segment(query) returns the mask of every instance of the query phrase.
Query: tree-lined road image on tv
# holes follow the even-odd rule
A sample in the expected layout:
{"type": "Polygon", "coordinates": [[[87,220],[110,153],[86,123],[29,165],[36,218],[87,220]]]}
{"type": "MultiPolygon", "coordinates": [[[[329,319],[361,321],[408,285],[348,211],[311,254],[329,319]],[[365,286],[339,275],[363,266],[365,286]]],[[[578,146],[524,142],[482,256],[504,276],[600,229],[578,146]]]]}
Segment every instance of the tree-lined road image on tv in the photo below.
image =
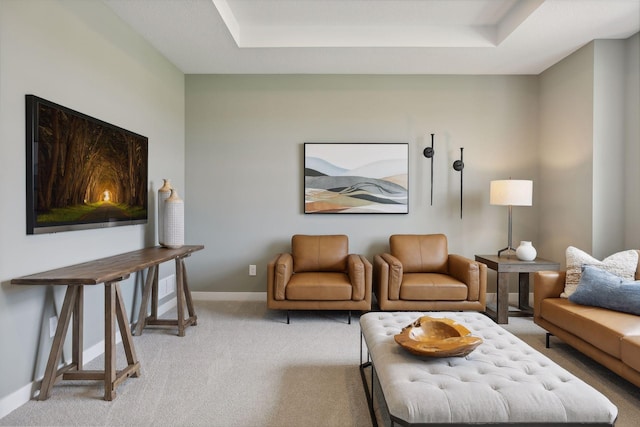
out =
{"type": "Polygon", "coordinates": [[[143,223],[147,223],[147,197],[148,139],[142,136],[32,95],[27,96],[27,233],[32,234],[143,223]]]}

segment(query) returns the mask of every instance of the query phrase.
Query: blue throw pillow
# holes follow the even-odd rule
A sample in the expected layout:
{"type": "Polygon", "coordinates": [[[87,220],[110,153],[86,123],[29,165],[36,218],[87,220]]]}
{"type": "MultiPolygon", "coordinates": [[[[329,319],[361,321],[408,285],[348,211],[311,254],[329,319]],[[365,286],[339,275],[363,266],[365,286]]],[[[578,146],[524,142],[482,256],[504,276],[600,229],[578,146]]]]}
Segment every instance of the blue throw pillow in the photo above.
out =
{"type": "Polygon", "coordinates": [[[582,274],[576,290],[568,299],[572,302],[583,305],[596,306],[622,312],[624,312],[640,315],[640,281],[626,281],[618,276],[599,268],[593,266],[585,265],[582,270],[582,274]]]}

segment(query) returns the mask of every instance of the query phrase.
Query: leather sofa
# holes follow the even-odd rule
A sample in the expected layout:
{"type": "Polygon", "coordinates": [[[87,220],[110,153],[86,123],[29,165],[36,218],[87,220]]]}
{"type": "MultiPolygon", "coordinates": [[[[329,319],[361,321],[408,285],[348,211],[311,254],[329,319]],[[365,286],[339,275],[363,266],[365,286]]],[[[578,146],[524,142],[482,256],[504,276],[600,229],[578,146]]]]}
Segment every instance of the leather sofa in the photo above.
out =
{"type": "Polygon", "coordinates": [[[352,310],[367,311],[371,309],[372,293],[372,265],[363,255],[348,253],[348,237],[344,235],[294,235],[291,240],[291,252],[279,253],[267,264],[267,306],[271,309],[287,310],[287,323],[289,323],[289,310],[349,310],[349,324],[352,310]]]}
{"type": "MultiPolygon", "coordinates": [[[[548,331],[547,338],[547,347],[549,347],[549,334],[553,335],[634,384],[640,387],[640,316],[597,307],[576,304],[560,296],[564,289],[566,272],[543,271],[534,273],[534,322],[548,331]]],[[[640,280],[640,262],[634,279],[640,280]]]]}
{"type": "Polygon", "coordinates": [[[487,266],[457,254],[449,254],[447,240],[445,234],[415,235],[392,235],[389,239],[390,253],[383,253],[375,256],[373,265],[374,283],[374,292],[380,309],[384,311],[391,310],[442,311],[458,311],[469,310],[483,312],[486,306],[487,266]]]}

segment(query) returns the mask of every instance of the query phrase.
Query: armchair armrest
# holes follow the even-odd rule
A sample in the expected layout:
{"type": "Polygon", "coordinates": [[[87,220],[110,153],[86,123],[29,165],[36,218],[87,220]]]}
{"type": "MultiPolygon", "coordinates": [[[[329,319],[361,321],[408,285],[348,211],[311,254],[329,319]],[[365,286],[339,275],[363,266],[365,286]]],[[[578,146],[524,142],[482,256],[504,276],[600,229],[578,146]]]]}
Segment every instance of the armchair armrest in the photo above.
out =
{"type": "Polygon", "coordinates": [[[449,254],[448,263],[449,273],[451,276],[464,283],[468,286],[468,295],[467,299],[470,301],[479,301],[485,292],[486,294],[486,278],[487,276],[486,265],[462,256],[454,254],[449,254]]]}
{"type": "Polygon", "coordinates": [[[388,300],[388,292],[389,270],[389,266],[387,262],[379,255],[374,255],[373,262],[373,285],[375,288],[375,293],[378,299],[378,301],[383,300],[388,300]]]}
{"type": "Polygon", "coordinates": [[[367,289],[371,290],[371,285],[372,265],[367,259],[362,256],[355,254],[349,254],[347,258],[347,272],[352,285],[352,300],[359,301],[365,299],[367,289]]]}
{"type": "Polygon", "coordinates": [[[376,264],[377,284],[380,299],[399,300],[400,288],[403,276],[403,267],[401,262],[395,257],[388,253],[385,253],[375,256],[374,261],[376,264]]]}
{"type": "Polygon", "coordinates": [[[559,298],[564,289],[566,272],[562,271],[540,271],[534,273],[534,317],[538,317],[540,312],[540,306],[543,300],[547,298],[559,298]]]}
{"type": "Polygon", "coordinates": [[[272,298],[275,300],[286,300],[285,293],[286,286],[290,279],[293,273],[293,259],[291,253],[282,253],[278,255],[268,263],[268,297],[272,298]]]}

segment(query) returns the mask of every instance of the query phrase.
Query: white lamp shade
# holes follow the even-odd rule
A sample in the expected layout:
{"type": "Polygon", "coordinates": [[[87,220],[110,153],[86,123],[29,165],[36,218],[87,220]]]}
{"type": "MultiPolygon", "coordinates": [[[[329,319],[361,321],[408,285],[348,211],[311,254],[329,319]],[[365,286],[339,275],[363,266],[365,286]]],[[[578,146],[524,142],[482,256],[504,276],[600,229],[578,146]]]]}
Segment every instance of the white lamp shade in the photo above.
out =
{"type": "Polygon", "coordinates": [[[496,180],[490,182],[490,205],[532,206],[533,182],[530,180],[496,180]]]}

